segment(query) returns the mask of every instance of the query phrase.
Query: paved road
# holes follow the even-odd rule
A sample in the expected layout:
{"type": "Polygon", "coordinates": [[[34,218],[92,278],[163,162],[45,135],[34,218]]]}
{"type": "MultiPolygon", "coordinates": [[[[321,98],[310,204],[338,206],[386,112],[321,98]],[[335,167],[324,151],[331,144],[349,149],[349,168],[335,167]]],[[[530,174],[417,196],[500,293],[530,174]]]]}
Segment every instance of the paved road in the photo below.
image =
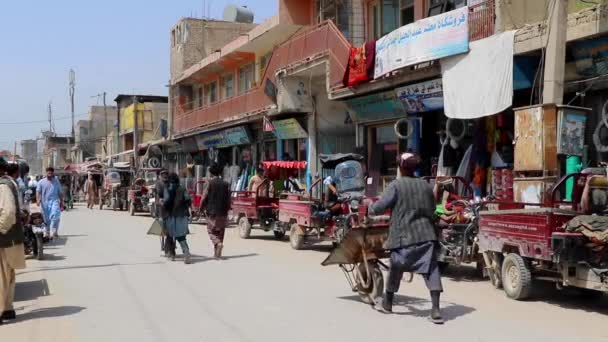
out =
{"type": "Polygon", "coordinates": [[[376,312],[360,302],[350,291],[342,274],[336,267],[323,268],[319,264],[327,253],[327,248],[294,252],[287,242],[275,242],[269,233],[256,232],[251,240],[240,240],[235,230],[228,233],[225,251],[227,259],[220,262],[206,257],[212,254],[204,226],[192,225],[191,248],[197,256],[194,264],[172,263],[160,258],[158,238],[145,236],[152,219],[145,217],[130,217],[124,213],[89,211],[81,207],[64,215],[61,240],[47,249],[48,259],[43,261],[28,261],[28,268],[18,274],[17,299],[18,321],[0,327],[0,341],[30,342],[55,341],[59,342],[78,341],[293,341],[403,341],[422,337],[425,341],[608,341],[608,299],[588,301],[573,295],[566,296],[547,287],[534,301],[518,302],[506,299],[503,293],[493,289],[487,282],[476,281],[466,277],[470,269],[453,270],[444,280],[446,292],[442,299],[447,323],[443,326],[433,326],[426,318],[430,305],[423,282],[419,279],[402,287],[395,315],[387,316],[376,312]]]}

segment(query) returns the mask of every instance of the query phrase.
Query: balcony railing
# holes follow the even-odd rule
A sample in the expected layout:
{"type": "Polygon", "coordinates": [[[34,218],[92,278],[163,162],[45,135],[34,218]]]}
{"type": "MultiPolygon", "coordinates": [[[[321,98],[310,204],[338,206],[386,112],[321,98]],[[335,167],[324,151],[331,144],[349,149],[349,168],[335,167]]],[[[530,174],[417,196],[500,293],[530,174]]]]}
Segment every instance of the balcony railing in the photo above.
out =
{"type": "Polygon", "coordinates": [[[329,85],[334,86],[341,83],[347,64],[350,44],[332,21],[327,21],[314,26],[299,34],[275,48],[259,85],[249,91],[213,104],[197,108],[190,102],[179,104],[179,101],[174,101],[174,129],[177,134],[183,134],[198,128],[215,124],[243,115],[263,110],[273,104],[264,91],[264,86],[267,78],[276,84],[275,74],[277,70],[299,63],[307,61],[321,55],[329,57],[329,85]]]}
{"type": "Polygon", "coordinates": [[[495,0],[488,0],[469,7],[469,29],[470,41],[478,40],[492,36],[494,34],[495,26],[495,0]]]}

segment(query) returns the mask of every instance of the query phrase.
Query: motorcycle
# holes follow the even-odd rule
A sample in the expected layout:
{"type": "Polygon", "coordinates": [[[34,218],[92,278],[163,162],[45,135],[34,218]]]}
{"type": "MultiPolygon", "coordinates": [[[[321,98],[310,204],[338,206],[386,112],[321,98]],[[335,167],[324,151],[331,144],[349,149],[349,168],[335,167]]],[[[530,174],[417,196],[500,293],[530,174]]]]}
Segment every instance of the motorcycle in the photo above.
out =
{"type": "Polygon", "coordinates": [[[24,243],[25,255],[32,255],[38,259],[38,260],[42,260],[44,257],[44,236],[46,228],[42,214],[43,213],[37,212],[28,214],[26,223],[24,226],[24,232],[25,238],[24,243]]]}

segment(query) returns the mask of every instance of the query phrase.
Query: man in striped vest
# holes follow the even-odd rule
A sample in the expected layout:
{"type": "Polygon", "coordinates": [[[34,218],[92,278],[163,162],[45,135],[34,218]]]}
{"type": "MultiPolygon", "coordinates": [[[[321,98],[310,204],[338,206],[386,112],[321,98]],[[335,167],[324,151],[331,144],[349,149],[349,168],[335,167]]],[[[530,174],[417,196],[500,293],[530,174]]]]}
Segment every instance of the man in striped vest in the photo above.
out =
{"type": "Polygon", "coordinates": [[[373,204],[370,209],[370,214],[380,214],[391,208],[391,218],[389,234],[385,248],[391,251],[390,259],[391,261],[386,290],[383,299],[377,306],[380,311],[391,314],[394,295],[398,290],[404,272],[411,272],[421,274],[424,278],[426,285],[430,292],[432,307],[430,320],[438,325],[443,323],[440,308],[440,295],[443,290],[437,259],[440,249],[437,239],[434,223],[435,200],[431,186],[425,181],[415,178],[414,174],[420,162],[420,158],[413,153],[405,153],[400,156],[399,163],[402,177],[392,182],[379,201],[373,204]]]}

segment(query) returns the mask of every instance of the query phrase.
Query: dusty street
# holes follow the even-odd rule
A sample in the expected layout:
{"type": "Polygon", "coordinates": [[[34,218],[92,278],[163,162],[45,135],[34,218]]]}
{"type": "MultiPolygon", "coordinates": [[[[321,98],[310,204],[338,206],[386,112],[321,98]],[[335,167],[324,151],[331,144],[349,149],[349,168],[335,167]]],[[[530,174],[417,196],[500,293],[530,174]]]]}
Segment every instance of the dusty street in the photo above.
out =
{"type": "Polygon", "coordinates": [[[255,231],[251,240],[241,240],[234,229],[227,233],[226,260],[218,261],[209,258],[210,246],[204,226],[191,225],[190,246],[196,256],[194,264],[172,263],[160,257],[158,238],[144,235],[152,222],[149,217],[130,217],[126,213],[90,211],[80,207],[63,216],[62,239],[47,249],[47,261],[29,260],[27,269],[18,273],[16,306],[19,317],[17,321],[0,327],[0,341],[22,342],[115,341],[410,341],[418,337],[428,341],[608,341],[608,300],[586,300],[578,296],[561,294],[549,287],[530,302],[517,302],[510,300],[486,283],[467,278],[468,269],[453,270],[444,279],[445,294],[442,299],[447,324],[435,327],[425,318],[430,306],[423,283],[420,279],[402,286],[395,315],[387,316],[376,312],[362,303],[349,289],[345,279],[337,267],[324,268],[319,265],[328,252],[326,247],[305,251],[293,251],[287,242],[275,242],[271,233],[255,231]]]}

